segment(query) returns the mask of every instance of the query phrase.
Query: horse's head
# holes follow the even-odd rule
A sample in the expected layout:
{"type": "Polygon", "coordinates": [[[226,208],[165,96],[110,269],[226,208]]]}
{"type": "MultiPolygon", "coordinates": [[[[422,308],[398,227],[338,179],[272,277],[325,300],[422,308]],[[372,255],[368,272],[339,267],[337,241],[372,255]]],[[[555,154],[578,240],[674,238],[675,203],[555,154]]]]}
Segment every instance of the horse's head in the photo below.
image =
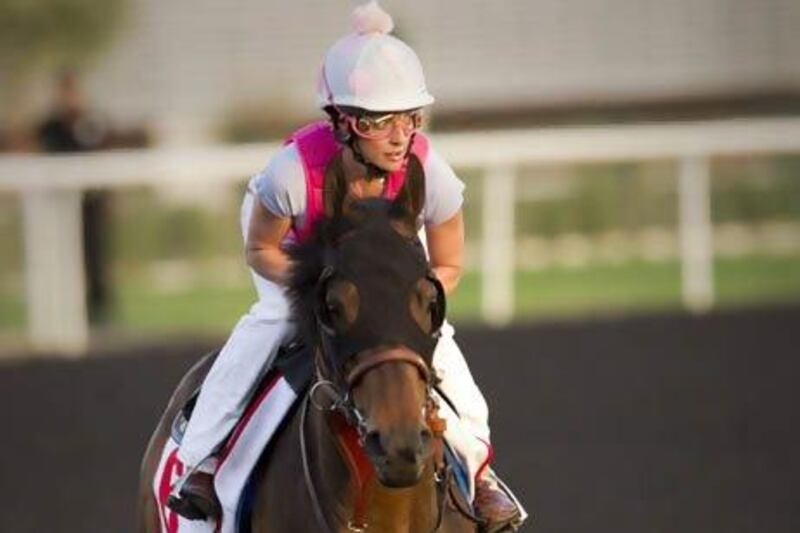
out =
{"type": "Polygon", "coordinates": [[[416,234],[414,222],[383,199],[354,204],[345,217],[323,231],[325,238],[299,248],[292,253],[295,265],[290,286],[295,313],[307,335],[318,347],[317,370],[341,395],[343,408],[358,428],[364,446],[383,485],[398,487],[412,485],[419,480],[431,451],[431,432],[426,415],[431,405],[432,359],[438,332],[444,318],[444,293],[441,285],[432,274],[416,234]]]}

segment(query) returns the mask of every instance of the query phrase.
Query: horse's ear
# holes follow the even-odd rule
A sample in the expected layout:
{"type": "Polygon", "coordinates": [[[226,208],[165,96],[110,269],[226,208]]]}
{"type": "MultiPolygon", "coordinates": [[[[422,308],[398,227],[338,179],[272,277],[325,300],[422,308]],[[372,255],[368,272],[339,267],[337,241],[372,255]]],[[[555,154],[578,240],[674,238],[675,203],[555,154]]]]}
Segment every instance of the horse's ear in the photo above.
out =
{"type": "Polygon", "coordinates": [[[424,206],[425,194],[425,179],[424,170],[421,162],[415,154],[411,153],[409,156],[404,183],[392,204],[391,214],[393,218],[399,220],[410,229],[412,234],[416,234],[418,218],[424,206]]]}

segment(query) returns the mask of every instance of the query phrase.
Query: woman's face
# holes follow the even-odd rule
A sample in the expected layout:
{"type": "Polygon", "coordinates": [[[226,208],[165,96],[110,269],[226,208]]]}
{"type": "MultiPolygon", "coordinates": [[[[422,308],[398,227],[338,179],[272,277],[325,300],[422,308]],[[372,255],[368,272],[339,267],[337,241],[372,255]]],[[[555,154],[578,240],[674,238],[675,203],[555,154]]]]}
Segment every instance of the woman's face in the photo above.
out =
{"type": "Polygon", "coordinates": [[[399,170],[403,165],[410,140],[412,134],[404,132],[401,128],[395,128],[390,137],[383,139],[370,139],[359,137],[357,141],[364,157],[370,162],[388,172],[393,172],[399,170]]]}
{"type": "Polygon", "coordinates": [[[384,170],[390,172],[396,171],[402,167],[413,133],[421,126],[422,116],[421,111],[415,110],[392,113],[364,115],[360,118],[352,117],[348,118],[351,127],[357,134],[356,139],[362,154],[367,160],[384,170]]]}

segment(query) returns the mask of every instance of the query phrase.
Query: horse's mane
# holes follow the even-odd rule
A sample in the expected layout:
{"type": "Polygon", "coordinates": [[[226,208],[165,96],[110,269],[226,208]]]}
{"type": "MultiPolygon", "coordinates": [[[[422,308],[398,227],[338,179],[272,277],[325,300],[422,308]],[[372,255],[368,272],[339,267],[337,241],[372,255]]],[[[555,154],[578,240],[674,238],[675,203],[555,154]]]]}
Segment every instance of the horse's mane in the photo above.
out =
{"type": "Polygon", "coordinates": [[[336,246],[343,236],[367,227],[376,228],[380,231],[398,231],[398,226],[408,228],[410,239],[415,237],[414,224],[407,210],[402,204],[382,198],[370,198],[350,202],[347,209],[341,216],[320,220],[308,240],[291,246],[286,250],[291,263],[287,287],[287,293],[293,317],[297,321],[302,337],[307,340],[317,338],[317,325],[314,318],[315,298],[317,297],[316,286],[326,266],[326,255],[331,248],[336,246]]]}

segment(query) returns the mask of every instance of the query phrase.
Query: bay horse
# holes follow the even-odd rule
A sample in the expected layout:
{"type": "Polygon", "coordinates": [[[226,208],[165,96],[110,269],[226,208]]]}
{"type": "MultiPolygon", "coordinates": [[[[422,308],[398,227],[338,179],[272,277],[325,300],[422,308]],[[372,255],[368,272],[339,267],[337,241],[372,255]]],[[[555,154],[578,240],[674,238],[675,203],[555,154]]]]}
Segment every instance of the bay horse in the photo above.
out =
{"type": "MultiPolygon", "coordinates": [[[[354,202],[337,217],[322,224],[315,238],[290,250],[292,264],[288,292],[301,340],[312,349],[315,376],[299,407],[290,412],[284,426],[260,460],[253,479],[254,489],[250,516],[251,530],[256,533],[361,531],[386,533],[477,532],[479,524],[453,489],[453,479],[442,458],[444,421],[438,417],[433,391],[435,378],[431,359],[445,311],[444,291],[429,267],[416,232],[417,211],[409,210],[401,202],[374,199],[354,202]],[[348,431],[361,448],[362,473],[352,450],[342,443],[348,431]]],[[[208,357],[195,365],[180,382],[149,444],[142,465],[139,507],[140,532],[161,531],[151,483],[173,419],[208,372],[212,361],[208,357]]]]}

